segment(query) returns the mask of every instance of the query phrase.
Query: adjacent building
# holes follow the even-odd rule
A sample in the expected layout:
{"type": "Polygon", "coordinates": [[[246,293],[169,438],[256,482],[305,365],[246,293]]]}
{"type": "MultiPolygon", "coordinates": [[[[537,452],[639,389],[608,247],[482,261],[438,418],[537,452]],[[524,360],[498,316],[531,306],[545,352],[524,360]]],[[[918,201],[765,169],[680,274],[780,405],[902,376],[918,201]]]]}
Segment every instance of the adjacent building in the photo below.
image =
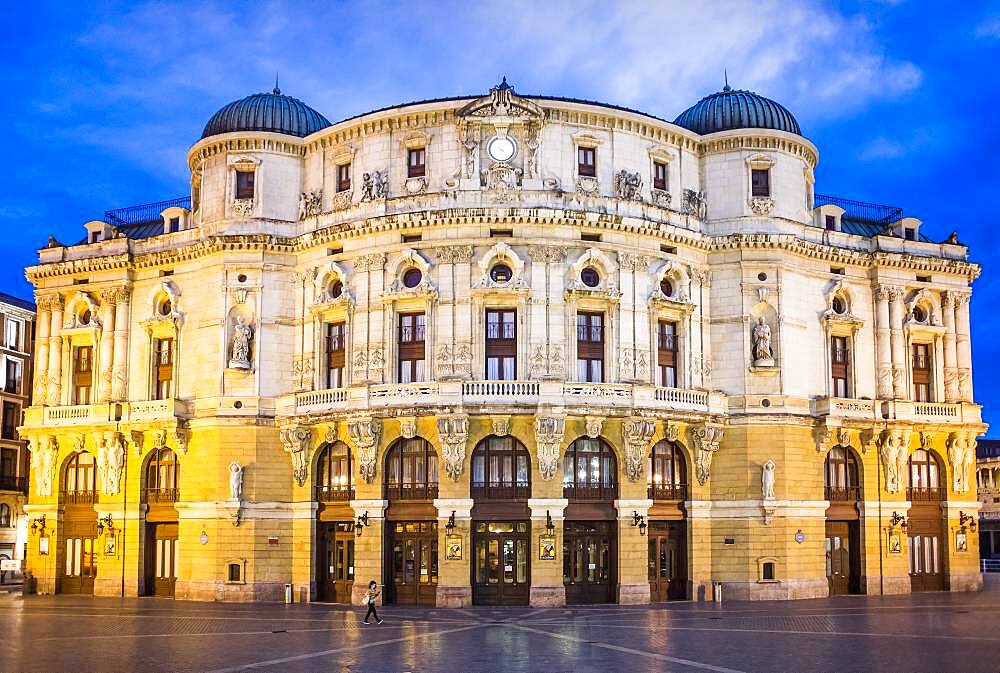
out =
{"type": "Polygon", "coordinates": [[[710,600],[717,581],[732,598],[762,599],[979,589],[978,540],[963,517],[979,507],[971,486],[976,438],[986,430],[973,395],[969,313],[970,285],[980,272],[956,235],[934,242],[902,209],[822,195],[813,184],[819,154],[787,108],[758,94],[726,88],[701,100],[671,122],[641,112],[589,101],[519,95],[504,81],[484,95],[398,105],[335,123],[278,89],[223,106],[189,151],[190,198],[105,213],[75,246],[51,240],[26,274],[35,287],[39,319],[34,401],[21,430],[32,446],[29,564],[41,592],[160,595],[202,600],[281,600],[289,583],[296,600],[358,601],[370,578],[384,582],[389,602],[444,606],[710,600]]]}
{"type": "Polygon", "coordinates": [[[976,447],[977,490],[981,506],[979,514],[980,557],[986,562],[984,568],[995,571],[1000,570],[1000,440],[981,440],[976,447]]]}

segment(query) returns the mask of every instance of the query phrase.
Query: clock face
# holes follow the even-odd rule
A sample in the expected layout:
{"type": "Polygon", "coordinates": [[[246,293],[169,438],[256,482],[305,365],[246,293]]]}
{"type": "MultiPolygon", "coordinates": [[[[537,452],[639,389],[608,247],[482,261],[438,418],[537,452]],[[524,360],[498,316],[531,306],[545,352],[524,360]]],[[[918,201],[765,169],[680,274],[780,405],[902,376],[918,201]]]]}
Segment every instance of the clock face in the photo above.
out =
{"type": "Polygon", "coordinates": [[[499,162],[505,162],[510,160],[515,156],[517,149],[516,143],[510,138],[506,136],[497,136],[490,140],[487,146],[487,152],[492,159],[499,162]]]}

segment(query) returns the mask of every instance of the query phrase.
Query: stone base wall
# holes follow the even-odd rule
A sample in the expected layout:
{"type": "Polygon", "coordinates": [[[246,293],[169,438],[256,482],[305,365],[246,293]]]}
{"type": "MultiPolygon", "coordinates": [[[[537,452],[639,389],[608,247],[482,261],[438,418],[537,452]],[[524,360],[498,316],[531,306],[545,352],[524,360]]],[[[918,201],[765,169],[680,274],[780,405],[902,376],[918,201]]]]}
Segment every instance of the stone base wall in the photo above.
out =
{"type": "Polygon", "coordinates": [[[949,575],[948,582],[949,590],[953,592],[968,591],[981,591],[983,588],[983,577],[982,573],[976,572],[974,573],[953,573],[949,575]]]}
{"type": "Polygon", "coordinates": [[[178,579],[175,586],[175,597],[184,600],[225,602],[284,602],[284,584],[272,582],[251,582],[238,584],[234,583],[203,581],[186,581],[178,579]]]}
{"type": "Polygon", "coordinates": [[[561,607],[566,605],[566,594],[564,586],[560,585],[558,586],[532,586],[530,589],[529,604],[533,607],[561,607]]]}
{"type": "Polygon", "coordinates": [[[439,585],[436,590],[436,607],[443,608],[464,608],[472,605],[472,590],[471,586],[445,586],[439,585]]]}
{"type": "Polygon", "coordinates": [[[723,582],[723,601],[732,600],[752,601],[775,600],[792,600],[825,597],[829,595],[829,587],[826,578],[821,580],[811,579],[797,579],[773,581],[741,582],[723,582]]]}
{"type": "Polygon", "coordinates": [[[638,584],[620,584],[618,588],[618,604],[645,604],[650,602],[650,591],[649,582],[638,584]]]}

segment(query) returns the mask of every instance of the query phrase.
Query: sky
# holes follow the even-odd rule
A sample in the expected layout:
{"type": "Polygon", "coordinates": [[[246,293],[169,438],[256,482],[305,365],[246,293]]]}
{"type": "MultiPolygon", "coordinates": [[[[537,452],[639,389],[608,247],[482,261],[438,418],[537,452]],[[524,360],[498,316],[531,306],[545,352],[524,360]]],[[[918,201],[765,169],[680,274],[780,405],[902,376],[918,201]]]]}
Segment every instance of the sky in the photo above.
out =
{"type": "Polygon", "coordinates": [[[1000,176],[1000,3],[892,1],[839,3],[783,0],[622,2],[580,1],[370,2],[16,3],[5,7],[6,36],[0,43],[0,115],[7,133],[0,191],[0,256],[0,291],[31,298],[23,273],[51,233],[64,242],[82,239],[84,222],[101,217],[104,210],[178,197],[189,192],[186,153],[213,112],[230,101],[272,88],[276,71],[283,93],[301,98],[333,122],[381,107],[429,98],[483,94],[504,75],[518,92],[588,99],[631,107],[668,120],[722,85],[725,70],[733,87],[754,90],[789,107],[820,152],[816,192],[899,206],[924,222],[923,232],[940,241],[955,229],[984,271],[972,288],[974,384],[987,421],[999,421],[989,436],[1000,437],[999,314],[1000,275],[990,262],[998,250],[999,210],[993,208],[1000,176]]]}

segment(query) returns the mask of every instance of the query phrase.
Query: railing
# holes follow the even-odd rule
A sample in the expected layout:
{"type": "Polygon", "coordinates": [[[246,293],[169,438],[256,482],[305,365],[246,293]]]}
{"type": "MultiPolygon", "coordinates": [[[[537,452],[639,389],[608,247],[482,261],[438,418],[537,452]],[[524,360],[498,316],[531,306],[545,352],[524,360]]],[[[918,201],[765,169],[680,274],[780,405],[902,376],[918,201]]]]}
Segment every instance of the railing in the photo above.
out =
{"type": "Polygon", "coordinates": [[[563,497],[571,500],[582,501],[594,501],[613,500],[617,498],[617,489],[615,486],[591,485],[580,485],[563,483],[563,497]]]}
{"type": "Polygon", "coordinates": [[[817,207],[829,204],[836,205],[846,210],[841,218],[863,222],[887,225],[897,221],[903,217],[903,209],[893,206],[860,201],[827,195],[814,194],[814,206],[817,207]]]}
{"type": "Polygon", "coordinates": [[[824,489],[824,498],[829,501],[834,502],[846,502],[855,501],[860,499],[860,488],[855,486],[845,487],[836,487],[826,486],[824,489]]]}
{"type": "Polygon", "coordinates": [[[93,407],[90,405],[73,405],[69,406],[45,407],[45,421],[84,422],[89,421],[95,416],[93,407]]]}
{"type": "Polygon", "coordinates": [[[537,397],[540,390],[540,384],[536,381],[513,381],[478,381],[462,382],[462,396],[479,397],[495,397],[509,399],[532,397],[537,397]]]}
{"type": "Polygon", "coordinates": [[[914,404],[914,413],[918,415],[924,416],[948,418],[959,417],[960,405],[947,403],[925,403],[921,402],[914,404]]]}
{"type": "Polygon", "coordinates": [[[152,203],[126,207],[104,212],[104,221],[114,226],[119,226],[160,221],[162,211],[170,207],[179,207],[190,209],[191,205],[191,196],[184,196],[163,201],[152,203]]]}
{"type": "Polygon", "coordinates": [[[93,491],[62,491],[60,495],[60,502],[67,504],[91,504],[99,502],[99,492],[95,490],[93,491]]]}
{"type": "Polygon", "coordinates": [[[563,394],[572,397],[577,397],[615,399],[626,401],[632,400],[632,386],[627,384],[592,383],[590,382],[575,382],[563,384],[563,394]]]}
{"type": "Polygon", "coordinates": [[[23,476],[21,477],[10,475],[0,475],[0,490],[11,491],[18,491],[23,493],[27,493],[28,487],[28,478],[23,476]]]}
{"type": "Polygon", "coordinates": [[[657,387],[654,391],[654,399],[658,402],[676,403],[703,406],[708,404],[708,393],[704,391],[661,387],[657,387]]]}
{"type": "Polygon", "coordinates": [[[432,500],[438,497],[438,483],[419,484],[389,483],[385,489],[387,499],[400,500],[432,500]]]}
{"type": "Polygon", "coordinates": [[[980,559],[981,572],[1000,572],[1000,559],[980,559]]]}
{"type": "Polygon", "coordinates": [[[179,414],[183,414],[187,411],[184,403],[172,398],[167,399],[138,401],[129,403],[128,408],[128,418],[133,421],[142,420],[149,420],[166,419],[174,417],[179,414]]]}
{"type": "Polygon", "coordinates": [[[147,503],[173,503],[179,500],[179,488],[144,488],[141,495],[142,502],[147,503]]]}
{"type": "Polygon", "coordinates": [[[438,391],[438,386],[436,383],[424,382],[415,383],[382,385],[374,385],[369,387],[369,398],[373,400],[390,400],[393,398],[404,400],[411,400],[415,398],[434,396],[438,391]]]}
{"type": "Polygon", "coordinates": [[[525,481],[520,481],[513,483],[509,482],[505,483],[496,483],[472,482],[471,487],[471,496],[474,498],[481,498],[497,500],[522,500],[530,497],[530,484],[525,481]]]}
{"type": "Polygon", "coordinates": [[[647,498],[654,500],[686,500],[688,492],[688,484],[649,484],[647,491],[647,498]]]}
{"type": "Polygon", "coordinates": [[[307,407],[332,405],[345,402],[349,393],[343,388],[337,388],[331,389],[299,393],[295,397],[295,404],[297,409],[302,409],[307,407]]]}
{"type": "Polygon", "coordinates": [[[340,485],[317,485],[315,488],[316,496],[316,500],[320,502],[341,502],[348,501],[354,498],[354,490],[352,486],[340,485]]]}
{"type": "Polygon", "coordinates": [[[908,500],[913,501],[940,501],[946,499],[946,487],[907,487],[906,491],[908,500]]]}

